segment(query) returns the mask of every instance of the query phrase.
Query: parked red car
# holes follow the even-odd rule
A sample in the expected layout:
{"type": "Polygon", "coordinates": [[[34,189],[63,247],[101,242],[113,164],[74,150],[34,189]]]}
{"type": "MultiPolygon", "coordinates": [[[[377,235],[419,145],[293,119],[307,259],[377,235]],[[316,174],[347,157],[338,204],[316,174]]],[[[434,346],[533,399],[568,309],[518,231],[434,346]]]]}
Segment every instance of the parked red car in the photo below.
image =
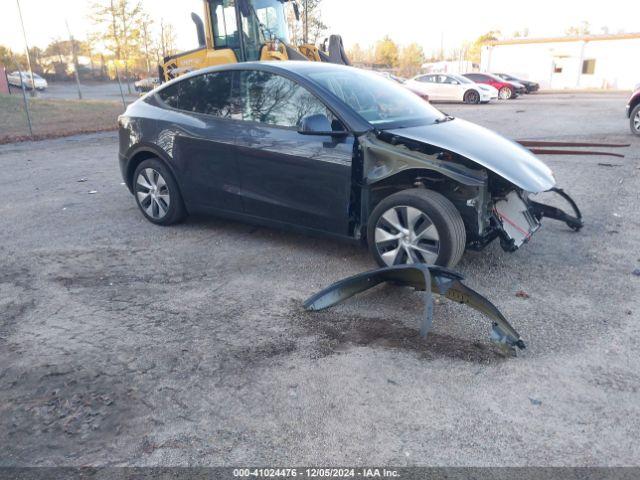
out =
{"type": "Polygon", "coordinates": [[[463,75],[476,83],[487,84],[492,86],[498,90],[500,99],[515,99],[519,94],[525,92],[520,90],[525,90],[523,86],[519,86],[512,83],[513,82],[506,81],[495,75],[487,73],[468,73],[463,75]]]}
{"type": "Polygon", "coordinates": [[[637,135],[640,135],[640,84],[639,84],[629,100],[626,107],[626,114],[630,121],[630,128],[632,132],[637,135]]]}

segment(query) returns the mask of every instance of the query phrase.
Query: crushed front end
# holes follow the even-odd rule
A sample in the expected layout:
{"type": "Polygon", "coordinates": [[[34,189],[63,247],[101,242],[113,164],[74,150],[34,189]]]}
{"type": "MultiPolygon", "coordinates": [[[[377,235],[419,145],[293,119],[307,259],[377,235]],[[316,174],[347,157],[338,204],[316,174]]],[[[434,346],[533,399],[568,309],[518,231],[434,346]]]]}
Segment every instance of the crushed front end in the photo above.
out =
{"type": "Polygon", "coordinates": [[[397,188],[425,188],[440,193],[453,203],[463,219],[467,238],[467,249],[480,250],[498,238],[504,251],[512,252],[523,246],[540,228],[543,217],[562,221],[577,232],[583,225],[582,216],[575,202],[562,190],[556,187],[556,181],[551,170],[528,149],[487,129],[458,119],[452,119],[438,124],[381,131],[363,136],[359,140],[363,152],[365,181],[368,187],[365,201],[374,204],[397,188]],[[552,191],[568,204],[568,211],[536,201],[536,195],[552,191]]]}

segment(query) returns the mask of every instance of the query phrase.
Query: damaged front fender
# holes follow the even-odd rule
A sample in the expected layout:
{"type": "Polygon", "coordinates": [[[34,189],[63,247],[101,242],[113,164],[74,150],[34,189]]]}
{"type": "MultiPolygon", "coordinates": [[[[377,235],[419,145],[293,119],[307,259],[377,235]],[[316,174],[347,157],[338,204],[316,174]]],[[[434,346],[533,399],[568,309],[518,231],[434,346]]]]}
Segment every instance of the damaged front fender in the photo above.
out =
{"type": "Polygon", "coordinates": [[[507,353],[515,354],[517,350],[526,348],[525,344],[518,333],[509,323],[499,310],[486,298],[462,283],[463,277],[457,273],[442,267],[422,264],[400,265],[375,270],[355,275],[337,282],[306,300],[304,306],[307,310],[314,311],[323,310],[387,281],[400,286],[409,286],[424,293],[425,308],[420,330],[421,336],[425,339],[432,327],[433,311],[433,293],[441,295],[452,301],[470,306],[490,319],[492,324],[491,340],[507,353]]]}

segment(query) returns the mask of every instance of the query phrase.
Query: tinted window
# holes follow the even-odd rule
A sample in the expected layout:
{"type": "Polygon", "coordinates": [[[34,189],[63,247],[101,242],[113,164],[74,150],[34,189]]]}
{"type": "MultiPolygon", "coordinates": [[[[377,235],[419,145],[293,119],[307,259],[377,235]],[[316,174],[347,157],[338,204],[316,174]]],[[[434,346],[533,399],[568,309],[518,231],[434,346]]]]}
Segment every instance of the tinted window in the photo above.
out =
{"type": "Polygon", "coordinates": [[[182,110],[228,118],[231,116],[233,108],[231,103],[232,93],[232,86],[233,72],[220,72],[196,76],[180,82],[179,107],[182,110]]]}
{"type": "Polygon", "coordinates": [[[179,83],[175,83],[158,91],[157,96],[161,99],[164,104],[172,108],[178,108],[178,102],[179,94],[178,96],[179,83]]]}
{"type": "Polygon", "coordinates": [[[263,123],[288,127],[296,127],[304,116],[314,114],[325,114],[331,119],[331,113],[313,94],[294,82],[279,75],[260,71],[242,71],[240,77],[240,92],[239,101],[243,120],[263,123]]]}
{"type": "Polygon", "coordinates": [[[219,72],[200,75],[183,80],[161,90],[158,95],[167,106],[191,112],[206,114],[230,119],[235,109],[232,99],[233,79],[233,72],[219,72]]]}

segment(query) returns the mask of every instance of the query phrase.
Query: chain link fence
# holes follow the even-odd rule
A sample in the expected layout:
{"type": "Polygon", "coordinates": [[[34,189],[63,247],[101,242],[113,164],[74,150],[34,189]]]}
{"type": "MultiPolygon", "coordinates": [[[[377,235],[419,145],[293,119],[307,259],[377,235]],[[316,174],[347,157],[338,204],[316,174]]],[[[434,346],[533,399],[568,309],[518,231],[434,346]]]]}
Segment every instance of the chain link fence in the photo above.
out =
{"type": "Polygon", "coordinates": [[[117,118],[125,109],[127,105],[139,97],[140,93],[135,85],[141,78],[136,77],[124,78],[118,65],[114,61],[94,64],[93,60],[82,59],[83,63],[70,62],[61,56],[55,64],[44,73],[41,65],[32,75],[27,68],[15,59],[7,65],[0,64],[0,143],[47,138],[115,129],[117,118]]]}

